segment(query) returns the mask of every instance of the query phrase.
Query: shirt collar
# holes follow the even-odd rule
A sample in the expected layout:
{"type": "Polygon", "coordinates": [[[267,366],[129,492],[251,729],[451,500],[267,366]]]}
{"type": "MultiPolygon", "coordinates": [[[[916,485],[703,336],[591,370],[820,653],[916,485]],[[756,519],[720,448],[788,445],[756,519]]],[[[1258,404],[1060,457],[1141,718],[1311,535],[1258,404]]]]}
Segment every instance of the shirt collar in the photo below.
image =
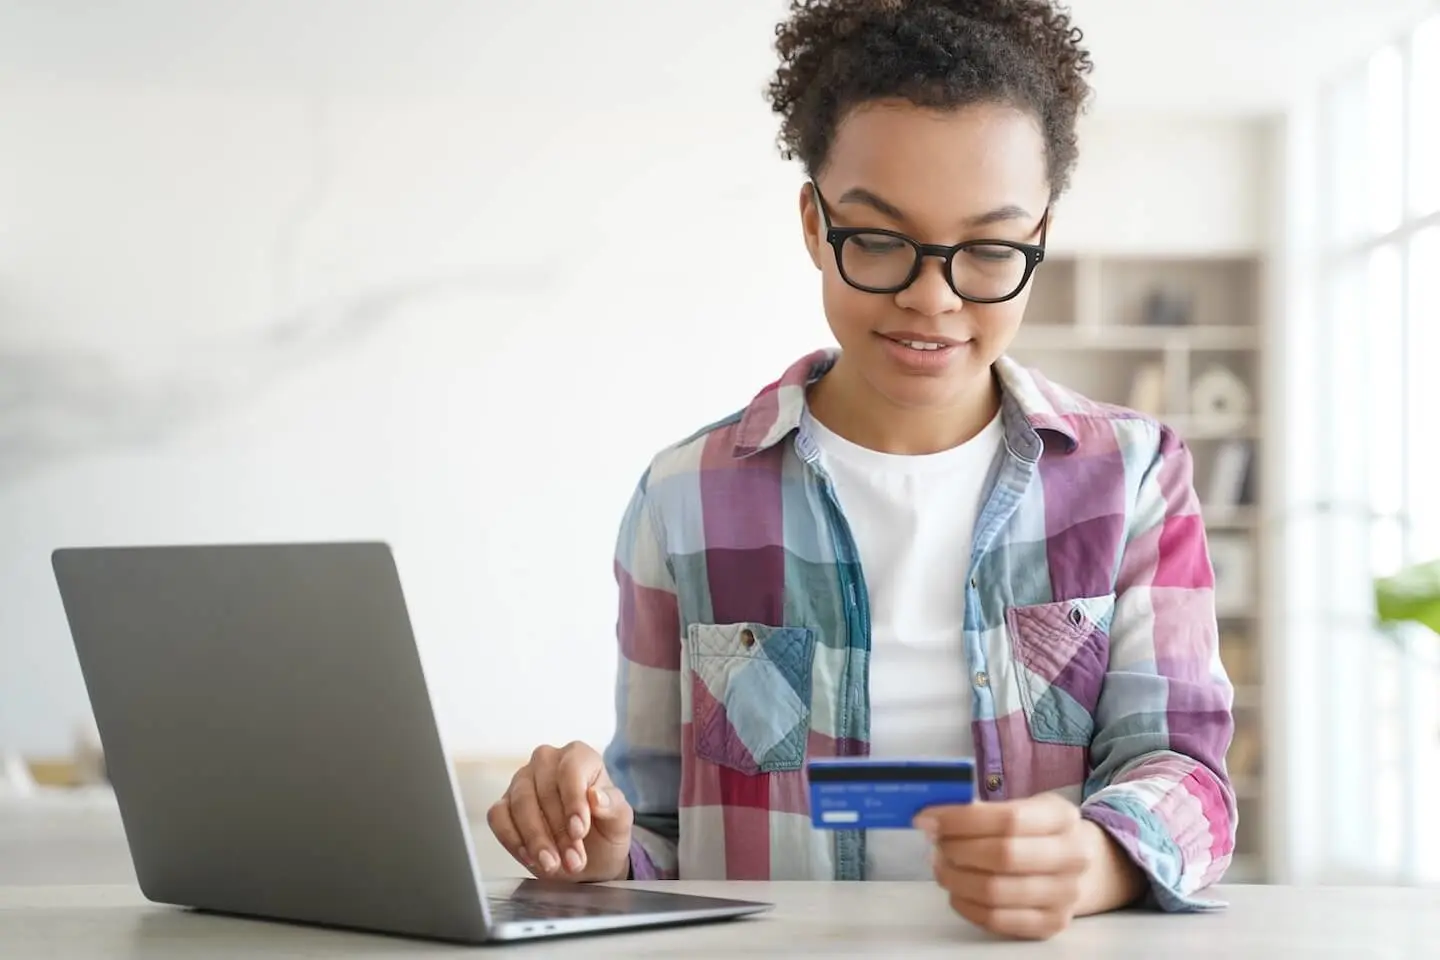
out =
{"type": "MultiPolygon", "coordinates": [[[[1058,394],[1055,388],[1027,368],[1008,357],[1001,357],[993,366],[1001,387],[1002,411],[1007,446],[1024,459],[1037,460],[1048,447],[1047,438],[1059,441],[1059,452],[1070,454],[1078,447],[1078,437],[1066,418],[1057,408],[1058,394]]],[[[808,354],[794,363],[775,381],[763,388],[743,411],[735,431],[732,456],[744,458],[773,447],[799,428],[805,406],[806,390],[832,369],[840,352],[835,349],[822,349],[808,354]]]]}

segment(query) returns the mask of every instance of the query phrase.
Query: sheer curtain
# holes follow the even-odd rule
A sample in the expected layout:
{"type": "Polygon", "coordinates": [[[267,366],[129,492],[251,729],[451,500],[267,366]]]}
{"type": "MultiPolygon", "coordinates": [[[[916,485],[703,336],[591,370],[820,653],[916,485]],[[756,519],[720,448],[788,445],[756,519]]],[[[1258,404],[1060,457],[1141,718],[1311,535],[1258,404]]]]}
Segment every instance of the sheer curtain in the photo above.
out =
{"type": "Polygon", "coordinates": [[[1315,183],[1314,296],[1301,330],[1288,332],[1290,343],[1311,342],[1287,359],[1301,370],[1289,403],[1302,410],[1286,470],[1304,472],[1288,484],[1285,560],[1289,587],[1283,618],[1288,684],[1316,686],[1292,692],[1289,733],[1313,744],[1305,762],[1327,766],[1324,778],[1302,770],[1293,778],[1286,804],[1293,809],[1316,805],[1301,815],[1310,828],[1291,834],[1291,843],[1305,845],[1300,881],[1440,883],[1440,819],[1428,813],[1440,791],[1440,639],[1420,630],[1381,631],[1374,625],[1372,581],[1412,561],[1440,558],[1440,167],[1440,21],[1439,15],[1329,85],[1316,107],[1313,143],[1318,154],[1315,183]]]}

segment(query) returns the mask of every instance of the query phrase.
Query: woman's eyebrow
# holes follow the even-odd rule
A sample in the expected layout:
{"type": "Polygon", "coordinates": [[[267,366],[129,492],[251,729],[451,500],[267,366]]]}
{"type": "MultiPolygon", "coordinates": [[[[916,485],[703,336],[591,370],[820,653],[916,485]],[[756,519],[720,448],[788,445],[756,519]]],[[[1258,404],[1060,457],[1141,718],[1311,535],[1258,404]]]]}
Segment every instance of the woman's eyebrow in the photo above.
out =
{"type": "Polygon", "coordinates": [[[839,199],[840,204],[856,203],[870,207],[885,216],[893,220],[903,222],[908,220],[905,214],[897,207],[871,191],[863,187],[852,187],[844,192],[839,199]]]}
{"type": "MultiPolygon", "coordinates": [[[[861,187],[852,187],[844,192],[839,199],[840,204],[855,203],[867,206],[887,217],[898,222],[908,222],[908,218],[901,209],[867,188],[861,187]]],[[[1002,222],[1034,219],[1025,209],[1015,204],[1007,204],[968,218],[963,222],[966,227],[980,227],[1002,222]]]]}

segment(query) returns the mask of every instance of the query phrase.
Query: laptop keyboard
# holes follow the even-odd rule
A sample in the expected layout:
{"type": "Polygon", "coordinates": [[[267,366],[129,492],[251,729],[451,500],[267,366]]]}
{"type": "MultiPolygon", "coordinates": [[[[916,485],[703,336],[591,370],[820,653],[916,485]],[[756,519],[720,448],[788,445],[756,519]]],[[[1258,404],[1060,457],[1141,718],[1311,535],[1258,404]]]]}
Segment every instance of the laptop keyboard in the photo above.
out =
{"type": "Polygon", "coordinates": [[[492,918],[496,922],[507,922],[579,918],[610,915],[614,912],[587,906],[507,899],[498,897],[490,897],[488,903],[492,918]]]}

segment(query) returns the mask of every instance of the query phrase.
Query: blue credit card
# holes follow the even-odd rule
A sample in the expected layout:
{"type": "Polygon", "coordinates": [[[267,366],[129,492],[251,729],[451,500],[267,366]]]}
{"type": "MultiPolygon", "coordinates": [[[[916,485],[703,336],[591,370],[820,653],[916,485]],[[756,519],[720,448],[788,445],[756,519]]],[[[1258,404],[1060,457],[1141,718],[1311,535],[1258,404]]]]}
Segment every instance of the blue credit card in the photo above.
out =
{"type": "Polygon", "coordinates": [[[941,759],[893,759],[866,757],[813,758],[807,764],[812,823],[816,828],[836,830],[869,829],[911,829],[916,816],[928,807],[973,803],[975,787],[975,764],[971,758],[941,759]]]}

